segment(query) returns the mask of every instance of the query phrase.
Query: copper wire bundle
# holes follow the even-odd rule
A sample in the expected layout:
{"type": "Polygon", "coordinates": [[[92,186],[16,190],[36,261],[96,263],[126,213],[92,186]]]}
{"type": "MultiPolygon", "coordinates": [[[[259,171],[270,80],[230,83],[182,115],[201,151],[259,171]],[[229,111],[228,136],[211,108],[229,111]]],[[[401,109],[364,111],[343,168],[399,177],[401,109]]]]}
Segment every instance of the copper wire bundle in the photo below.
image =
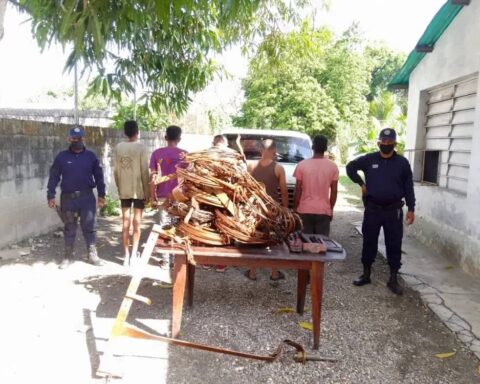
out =
{"type": "Polygon", "coordinates": [[[176,173],[180,184],[172,191],[173,199],[167,209],[170,214],[179,218],[179,222],[176,226],[176,235],[201,243],[211,245],[227,245],[236,242],[248,244],[275,244],[283,241],[301,223],[299,216],[281,206],[268,195],[263,185],[256,181],[247,171],[246,164],[241,155],[230,149],[211,148],[207,150],[187,154],[184,158],[185,167],[178,167],[176,173]]]}

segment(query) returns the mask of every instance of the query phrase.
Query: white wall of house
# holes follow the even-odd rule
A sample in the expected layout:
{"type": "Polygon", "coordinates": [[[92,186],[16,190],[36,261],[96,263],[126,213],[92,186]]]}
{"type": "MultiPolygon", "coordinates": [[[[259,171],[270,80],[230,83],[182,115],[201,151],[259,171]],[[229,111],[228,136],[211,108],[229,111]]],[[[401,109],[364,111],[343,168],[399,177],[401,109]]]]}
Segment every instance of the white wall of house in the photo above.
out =
{"type": "MultiPolygon", "coordinates": [[[[462,194],[445,188],[416,184],[417,214],[418,219],[412,231],[420,239],[438,250],[456,257],[464,269],[473,274],[480,274],[480,89],[477,81],[477,94],[468,179],[468,185],[462,194]]],[[[427,54],[410,75],[408,98],[407,138],[406,149],[424,149],[426,95],[428,90],[477,75],[480,70],[480,0],[472,0],[470,5],[463,8],[437,42],[432,53],[427,54]]],[[[414,174],[418,180],[421,170],[423,157],[420,151],[408,153],[414,169],[414,174]]]]}

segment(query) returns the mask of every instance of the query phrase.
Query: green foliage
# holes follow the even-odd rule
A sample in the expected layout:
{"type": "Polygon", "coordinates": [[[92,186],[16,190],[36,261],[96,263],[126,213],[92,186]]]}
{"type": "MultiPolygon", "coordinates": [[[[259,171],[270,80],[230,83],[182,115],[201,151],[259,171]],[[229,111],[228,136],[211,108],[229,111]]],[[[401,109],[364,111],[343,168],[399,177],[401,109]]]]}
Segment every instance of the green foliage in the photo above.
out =
{"type": "Polygon", "coordinates": [[[240,115],[233,118],[234,124],[238,126],[269,129],[286,129],[302,131],[311,134],[321,133],[331,138],[335,138],[339,128],[349,124],[354,125],[359,133],[368,121],[368,104],[365,97],[368,93],[369,69],[361,51],[360,41],[357,37],[355,28],[350,29],[337,39],[327,28],[313,30],[308,23],[304,23],[299,31],[286,34],[272,34],[264,40],[250,63],[248,76],[243,84],[246,100],[242,107],[240,115]]]}
{"type": "Polygon", "coordinates": [[[375,44],[368,45],[365,50],[365,55],[369,63],[371,70],[370,92],[368,96],[368,100],[371,101],[383,91],[387,90],[389,83],[402,66],[406,59],[406,54],[395,52],[389,48],[384,44],[377,43],[375,44]]]}
{"type": "Polygon", "coordinates": [[[107,195],[105,197],[105,204],[100,210],[100,215],[105,217],[106,216],[119,216],[120,214],[120,206],[119,201],[111,198],[111,196],[107,195]]]}
{"type": "Polygon", "coordinates": [[[140,101],[146,109],[153,111],[166,110],[180,113],[186,110],[190,93],[202,90],[215,73],[221,70],[211,58],[211,54],[218,53],[231,44],[240,41],[249,42],[272,31],[281,19],[292,19],[308,1],[302,0],[154,0],[121,1],[113,0],[95,1],[63,0],[18,0],[17,5],[31,16],[33,33],[42,49],[57,40],[65,47],[73,47],[66,64],[66,69],[71,70],[77,62],[82,71],[93,71],[97,74],[90,86],[90,94],[98,94],[120,101],[123,93],[133,95],[136,85],[147,91],[140,101]]]}
{"type": "Polygon", "coordinates": [[[159,112],[151,111],[142,106],[136,106],[132,103],[122,103],[116,108],[116,113],[112,118],[113,121],[111,127],[118,129],[123,129],[124,122],[128,120],[136,120],[140,130],[147,131],[156,131],[166,127],[174,118],[174,116],[163,112],[159,112]]]}
{"type": "Polygon", "coordinates": [[[334,140],[342,163],[346,163],[351,147],[356,153],[377,150],[376,141],[380,129],[388,126],[396,129],[399,135],[398,151],[402,153],[406,118],[406,98],[404,94],[387,92],[388,82],[403,63],[404,55],[396,53],[380,43],[367,45],[360,38],[355,24],[339,36],[335,36],[327,27],[314,30],[304,22],[300,30],[286,34],[275,33],[266,37],[249,64],[249,73],[243,84],[246,99],[238,116],[233,117],[234,125],[253,128],[298,130],[312,135],[321,133],[334,140]]]}
{"type": "Polygon", "coordinates": [[[113,107],[117,104],[110,101],[101,95],[96,94],[94,95],[90,95],[88,96],[84,95],[80,98],[79,107],[80,110],[108,110],[113,107]]]}
{"type": "Polygon", "coordinates": [[[369,104],[369,110],[370,122],[366,136],[360,138],[356,144],[359,152],[366,153],[378,150],[377,143],[378,135],[381,129],[388,127],[394,128],[397,133],[397,145],[396,149],[398,153],[403,154],[405,145],[406,121],[406,113],[405,104],[402,104],[402,97],[389,91],[384,90],[375,97],[369,104]]]}

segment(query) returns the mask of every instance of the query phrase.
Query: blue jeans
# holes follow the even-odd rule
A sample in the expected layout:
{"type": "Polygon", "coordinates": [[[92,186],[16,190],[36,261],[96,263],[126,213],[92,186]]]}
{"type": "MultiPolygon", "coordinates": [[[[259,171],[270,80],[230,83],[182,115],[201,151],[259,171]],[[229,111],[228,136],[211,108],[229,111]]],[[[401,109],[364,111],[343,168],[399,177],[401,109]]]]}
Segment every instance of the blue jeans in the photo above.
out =
{"type": "Polygon", "coordinates": [[[74,244],[79,220],[85,242],[88,247],[96,244],[96,200],[93,192],[91,193],[77,198],[67,199],[62,199],[61,206],[65,218],[64,227],[64,232],[65,246],[68,248],[72,248],[74,244]]]}

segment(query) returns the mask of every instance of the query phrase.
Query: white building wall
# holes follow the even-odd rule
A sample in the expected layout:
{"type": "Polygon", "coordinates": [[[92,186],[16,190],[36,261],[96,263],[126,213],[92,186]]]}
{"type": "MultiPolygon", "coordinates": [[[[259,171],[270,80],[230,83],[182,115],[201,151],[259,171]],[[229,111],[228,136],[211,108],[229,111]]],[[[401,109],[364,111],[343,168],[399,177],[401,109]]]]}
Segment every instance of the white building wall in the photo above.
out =
{"type": "MultiPolygon", "coordinates": [[[[480,95],[477,98],[470,167],[469,174],[468,189],[464,195],[440,187],[416,185],[417,213],[418,220],[413,230],[417,237],[433,247],[457,258],[464,269],[473,274],[480,274],[480,95]]],[[[408,97],[407,138],[406,149],[422,149],[424,142],[424,114],[426,91],[435,87],[458,81],[464,78],[477,75],[480,69],[480,0],[472,0],[469,6],[463,8],[437,42],[432,53],[427,53],[410,76],[408,97]]],[[[410,153],[410,160],[414,168],[414,175],[419,176],[421,164],[421,152],[410,153]]],[[[480,94],[480,87],[476,92],[480,94]]]]}

